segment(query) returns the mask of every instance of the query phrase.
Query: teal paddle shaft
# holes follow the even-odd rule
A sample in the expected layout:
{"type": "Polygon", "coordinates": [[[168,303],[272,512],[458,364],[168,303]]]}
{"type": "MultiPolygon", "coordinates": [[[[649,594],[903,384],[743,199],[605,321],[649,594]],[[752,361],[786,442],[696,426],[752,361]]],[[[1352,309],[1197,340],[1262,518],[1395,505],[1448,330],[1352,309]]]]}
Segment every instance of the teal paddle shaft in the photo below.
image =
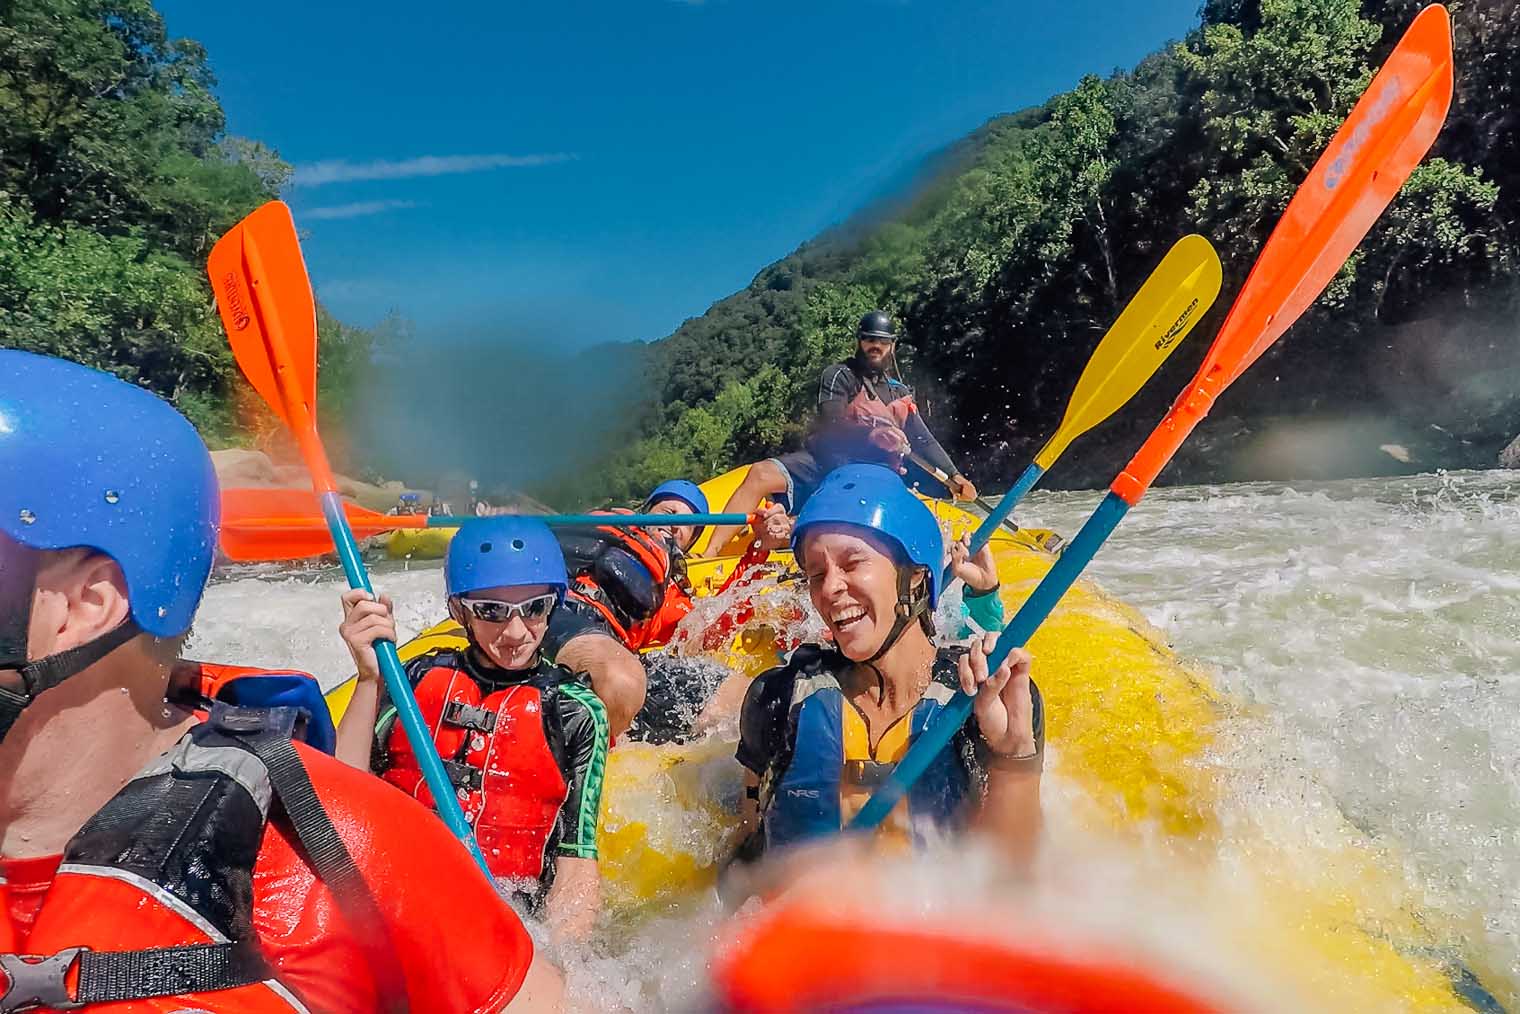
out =
{"type": "MultiPolygon", "coordinates": [[[[1001,634],[988,660],[988,672],[994,672],[1014,649],[1024,647],[1130,509],[1129,503],[1110,491],[1001,634]]],[[[878,826],[925,772],[973,711],[974,697],[959,691],[918,738],[849,825],[849,830],[869,830],[878,826]]]]}
{"type": "MultiPolygon", "coordinates": [[[[749,515],[734,513],[677,514],[610,514],[555,514],[545,515],[529,514],[519,515],[513,514],[489,515],[494,517],[523,516],[557,527],[576,526],[601,526],[618,528],[703,526],[712,525],[746,525],[750,519],[749,515]]],[[[458,527],[469,521],[479,520],[471,515],[429,516],[425,527],[458,527]]]]}
{"type": "MultiPolygon", "coordinates": [[[[1012,487],[1005,494],[973,533],[969,546],[969,555],[973,556],[985,547],[998,527],[1008,520],[1016,506],[1037,483],[1046,470],[1033,461],[1012,487]]],[[[941,586],[948,589],[954,579],[953,568],[947,564],[942,577],[941,586]]]]}
{"type": "MultiPolygon", "coordinates": [[[[445,770],[411,690],[394,641],[375,641],[374,646],[387,690],[434,801],[435,811],[452,833],[464,843],[489,880],[494,880],[462,810],[454,787],[445,770]]],[[[321,495],[321,506],[350,587],[374,593],[356,541],[348,524],[341,495],[334,490],[321,495]]]]}

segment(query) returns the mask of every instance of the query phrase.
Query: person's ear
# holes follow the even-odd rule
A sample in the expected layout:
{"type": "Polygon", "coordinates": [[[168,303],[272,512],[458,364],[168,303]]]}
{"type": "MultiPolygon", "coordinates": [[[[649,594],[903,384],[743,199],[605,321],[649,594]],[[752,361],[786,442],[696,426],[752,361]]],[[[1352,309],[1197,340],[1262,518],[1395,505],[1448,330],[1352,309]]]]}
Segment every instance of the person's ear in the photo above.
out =
{"type": "Polygon", "coordinates": [[[74,551],[60,554],[44,564],[38,573],[32,650],[40,658],[63,652],[91,642],[120,626],[131,616],[129,593],[120,565],[103,554],[86,551],[74,551]]]}

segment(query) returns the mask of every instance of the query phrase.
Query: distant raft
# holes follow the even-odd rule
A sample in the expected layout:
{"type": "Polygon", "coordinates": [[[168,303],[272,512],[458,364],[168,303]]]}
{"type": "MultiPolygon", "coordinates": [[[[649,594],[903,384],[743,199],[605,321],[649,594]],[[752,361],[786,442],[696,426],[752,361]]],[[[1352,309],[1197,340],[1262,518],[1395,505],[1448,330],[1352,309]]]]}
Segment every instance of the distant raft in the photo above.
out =
{"type": "Polygon", "coordinates": [[[384,539],[386,555],[392,559],[442,559],[457,528],[423,528],[419,529],[400,529],[390,532],[384,539]]]}

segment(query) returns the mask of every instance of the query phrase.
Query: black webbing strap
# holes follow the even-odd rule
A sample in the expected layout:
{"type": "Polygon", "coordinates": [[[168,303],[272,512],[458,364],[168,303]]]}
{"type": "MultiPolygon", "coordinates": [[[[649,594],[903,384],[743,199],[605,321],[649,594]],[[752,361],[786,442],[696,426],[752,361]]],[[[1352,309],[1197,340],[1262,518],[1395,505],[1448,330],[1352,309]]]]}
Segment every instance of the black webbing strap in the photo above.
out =
{"type": "MultiPolygon", "coordinates": [[[[142,632],[135,622],[129,617],[111,631],[92,641],[41,660],[27,663],[16,668],[23,684],[20,692],[0,688],[0,740],[4,739],[13,724],[36,697],[82,671],[142,632]]],[[[14,653],[15,645],[10,643],[11,637],[0,629],[0,668],[9,668],[14,659],[4,657],[14,653]]],[[[21,648],[21,658],[25,658],[25,644],[21,648]]]]}
{"type": "Polygon", "coordinates": [[[259,983],[271,974],[257,949],[231,943],[181,946],[126,952],[99,952],[74,947],[49,957],[0,955],[0,980],[7,986],[0,998],[0,1014],[7,1014],[39,1008],[69,1010],[88,1005],[227,990],[259,983]],[[69,972],[78,963],[77,989],[71,997],[67,983],[69,972]]]}
{"type": "Polygon", "coordinates": [[[317,876],[332,892],[350,922],[356,940],[364,948],[375,975],[381,1009],[392,1014],[405,1014],[409,1009],[408,994],[402,966],[378,902],[324,808],[291,741],[285,736],[265,734],[238,738],[266,765],[271,783],[317,876]]]}
{"type": "Polygon", "coordinates": [[[260,982],[271,975],[266,962],[256,949],[243,944],[220,944],[194,945],[116,953],[84,952],[80,955],[77,1003],[91,1004],[151,997],[201,993],[240,987],[260,982]]]}
{"type": "Polygon", "coordinates": [[[110,631],[94,640],[41,660],[30,663],[19,670],[28,694],[34,698],[87,668],[142,632],[133,619],[129,618],[110,631]]]}

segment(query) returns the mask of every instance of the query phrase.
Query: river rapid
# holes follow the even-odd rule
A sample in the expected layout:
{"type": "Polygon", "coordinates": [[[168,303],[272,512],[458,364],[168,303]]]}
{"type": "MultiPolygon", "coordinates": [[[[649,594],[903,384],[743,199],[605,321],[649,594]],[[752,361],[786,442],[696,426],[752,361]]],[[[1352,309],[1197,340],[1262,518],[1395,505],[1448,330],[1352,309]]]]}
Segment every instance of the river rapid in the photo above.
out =
{"type": "MultiPolygon", "coordinates": [[[[1486,472],[1321,483],[1239,484],[1158,489],[1130,515],[1089,570],[1098,585],[1135,608],[1244,715],[1212,758],[1231,774],[1236,812],[1271,809],[1284,841],[1312,840],[1333,810],[1354,828],[1358,846],[1373,851],[1497,997],[1515,1011],[1520,977],[1520,577],[1520,500],[1512,473],[1486,472]]],[[[1174,859],[1145,844],[1088,843],[1072,813],[1081,806],[1063,787],[1059,742],[1053,742],[1046,792],[1052,846],[1034,885],[1018,880],[979,853],[940,854],[898,864],[887,903],[915,912],[1005,901],[1010,916],[1042,926],[1084,927],[1149,960],[1184,970],[1249,1008],[1262,1010],[1365,1009],[1353,999],[1287,993],[1230,941],[1227,861],[1196,881],[1166,875],[1174,859]]],[[[331,684],[351,670],[336,632],[340,575],[331,569],[239,569],[216,577],[191,644],[195,657],[304,668],[331,684]]],[[[593,951],[572,957],[572,985],[592,1010],[684,1010],[701,991],[704,954],[723,910],[711,893],[607,935],[593,951]]],[[[441,574],[435,564],[403,569],[380,567],[375,583],[395,597],[404,637],[444,616],[441,574]]],[[[1073,534],[1100,494],[1036,492],[1020,513],[1021,523],[1073,534]]]]}

